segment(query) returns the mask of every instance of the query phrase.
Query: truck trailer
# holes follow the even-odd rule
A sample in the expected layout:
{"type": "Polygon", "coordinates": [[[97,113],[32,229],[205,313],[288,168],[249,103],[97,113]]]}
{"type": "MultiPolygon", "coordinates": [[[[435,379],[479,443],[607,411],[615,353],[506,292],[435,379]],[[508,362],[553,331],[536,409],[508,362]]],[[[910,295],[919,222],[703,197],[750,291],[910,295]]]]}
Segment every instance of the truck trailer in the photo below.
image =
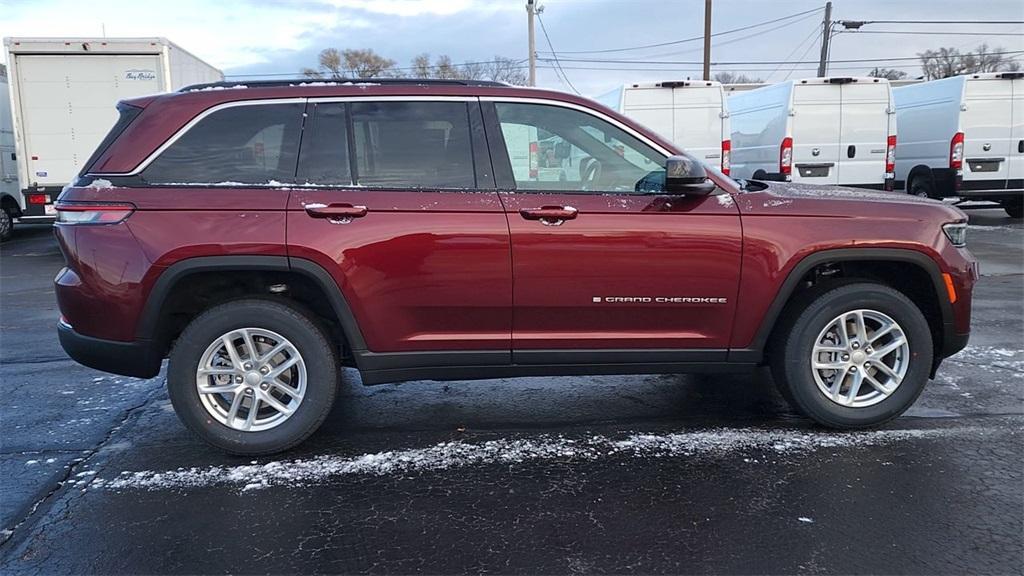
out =
{"type": "Polygon", "coordinates": [[[54,218],[53,202],[63,187],[70,183],[119,117],[115,105],[120,100],[149,94],[173,91],[190,84],[223,81],[222,72],[164,38],[32,38],[11,37],[4,40],[8,66],[18,180],[17,210],[20,220],[44,220],[54,218]]]}

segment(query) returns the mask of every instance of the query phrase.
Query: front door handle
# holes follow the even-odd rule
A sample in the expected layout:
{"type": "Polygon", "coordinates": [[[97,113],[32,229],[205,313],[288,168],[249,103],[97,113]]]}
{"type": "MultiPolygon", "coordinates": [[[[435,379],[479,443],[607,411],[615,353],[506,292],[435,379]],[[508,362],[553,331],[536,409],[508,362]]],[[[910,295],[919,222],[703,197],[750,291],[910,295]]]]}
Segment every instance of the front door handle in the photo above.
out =
{"type": "Polygon", "coordinates": [[[854,158],[856,155],[856,146],[854,145],[849,145],[848,147],[847,154],[848,158],[854,158]]]}
{"type": "Polygon", "coordinates": [[[520,213],[523,218],[529,220],[536,220],[546,225],[553,226],[561,225],[564,221],[577,218],[578,210],[571,206],[544,206],[536,209],[521,209],[520,213]]]}
{"type": "Polygon", "coordinates": [[[1024,140],[1019,140],[1018,142],[1018,146],[1017,148],[1019,153],[1024,153],[1024,140]]]}
{"type": "Polygon", "coordinates": [[[314,218],[325,218],[334,223],[348,223],[354,218],[364,217],[368,211],[367,207],[345,203],[333,203],[329,205],[317,204],[308,204],[304,206],[307,215],[314,218]]]}

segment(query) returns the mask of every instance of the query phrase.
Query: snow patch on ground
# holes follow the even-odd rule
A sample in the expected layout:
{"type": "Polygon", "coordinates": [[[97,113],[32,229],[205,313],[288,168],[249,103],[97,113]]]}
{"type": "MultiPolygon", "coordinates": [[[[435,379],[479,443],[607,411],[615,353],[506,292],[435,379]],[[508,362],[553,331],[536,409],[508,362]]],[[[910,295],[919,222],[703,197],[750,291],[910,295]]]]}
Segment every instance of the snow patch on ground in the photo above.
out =
{"type": "Polygon", "coordinates": [[[457,441],[445,442],[426,447],[364,454],[356,456],[326,455],[313,458],[234,466],[195,467],[164,471],[126,471],[106,482],[106,488],[154,490],[220,486],[235,487],[243,491],[262,489],[274,486],[295,486],[324,483],[335,477],[351,475],[386,475],[438,471],[464,467],[497,464],[507,465],[532,461],[569,460],[589,461],[616,456],[648,458],[687,457],[727,454],[739,451],[757,450],[777,454],[801,454],[823,449],[856,448],[908,441],[979,433],[980,428],[953,428],[905,430],[884,430],[854,433],[814,432],[793,430],[719,429],[663,434],[631,434],[616,438],[600,435],[577,439],[545,435],[529,438],[491,440],[479,443],[457,441]]]}
{"type": "Polygon", "coordinates": [[[1019,350],[986,346],[970,346],[948,359],[952,361],[961,361],[967,363],[989,367],[995,367],[1024,372],[1024,350],[1019,350]]]}

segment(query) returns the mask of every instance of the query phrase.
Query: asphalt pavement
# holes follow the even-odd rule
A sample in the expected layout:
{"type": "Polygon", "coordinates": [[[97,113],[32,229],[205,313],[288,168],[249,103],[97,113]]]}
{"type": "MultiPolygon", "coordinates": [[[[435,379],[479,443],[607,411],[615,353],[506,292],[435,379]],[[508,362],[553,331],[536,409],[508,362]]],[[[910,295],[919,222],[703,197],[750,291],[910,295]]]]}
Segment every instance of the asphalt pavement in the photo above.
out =
{"type": "Polygon", "coordinates": [[[357,373],[347,370],[332,418],[308,441],[288,454],[256,460],[225,456],[189,435],[172,412],[161,376],[148,380],[119,377],[84,368],[69,360],[57,344],[52,279],[63,262],[48,226],[21,226],[0,254],[0,574],[41,573],[781,573],[1020,574],[1024,566],[1024,228],[1000,210],[970,211],[969,246],[981,262],[982,278],[975,291],[973,333],[969,348],[945,363],[910,413],[875,431],[835,434],[790,412],[765,371],[749,376],[624,376],[544,378],[362,386],[357,373]]]}

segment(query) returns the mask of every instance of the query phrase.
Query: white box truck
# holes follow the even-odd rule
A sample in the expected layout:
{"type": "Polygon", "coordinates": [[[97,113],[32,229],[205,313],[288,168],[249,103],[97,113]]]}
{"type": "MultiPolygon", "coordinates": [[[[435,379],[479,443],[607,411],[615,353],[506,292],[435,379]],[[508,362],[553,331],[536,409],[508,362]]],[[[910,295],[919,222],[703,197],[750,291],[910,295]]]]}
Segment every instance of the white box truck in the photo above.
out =
{"type": "Polygon", "coordinates": [[[119,116],[115,106],[119,100],[155,93],[173,91],[190,84],[223,81],[223,73],[164,38],[13,38],[4,38],[11,92],[19,185],[19,204],[22,219],[53,219],[52,202],[66,184],[70,183],[119,116]]]}
{"type": "Polygon", "coordinates": [[[689,153],[729,175],[730,169],[730,121],[726,98],[722,85],[716,81],[686,81],[628,84],[597,98],[598,102],[644,125],[661,136],[681,147],[689,153]]]}
{"type": "Polygon", "coordinates": [[[18,185],[14,132],[12,122],[6,67],[0,63],[0,242],[10,237],[13,227],[13,219],[21,214],[21,207],[18,199],[20,195],[18,185]]]}
{"type": "Polygon", "coordinates": [[[793,80],[753,90],[735,93],[728,97],[732,134],[732,176],[736,178],[775,180],[892,190],[897,128],[890,84],[886,79],[866,77],[829,77],[793,80]]]}
{"type": "Polygon", "coordinates": [[[1024,72],[1003,72],[965,75],[896,88],[894,92],[900,140],[897,149],[896,186],[913,194],[936,198],[957,197],[965,199],[994,201],[1000,203],[1011,217],[1021,218],[1024,195],[1024,72]]]}

